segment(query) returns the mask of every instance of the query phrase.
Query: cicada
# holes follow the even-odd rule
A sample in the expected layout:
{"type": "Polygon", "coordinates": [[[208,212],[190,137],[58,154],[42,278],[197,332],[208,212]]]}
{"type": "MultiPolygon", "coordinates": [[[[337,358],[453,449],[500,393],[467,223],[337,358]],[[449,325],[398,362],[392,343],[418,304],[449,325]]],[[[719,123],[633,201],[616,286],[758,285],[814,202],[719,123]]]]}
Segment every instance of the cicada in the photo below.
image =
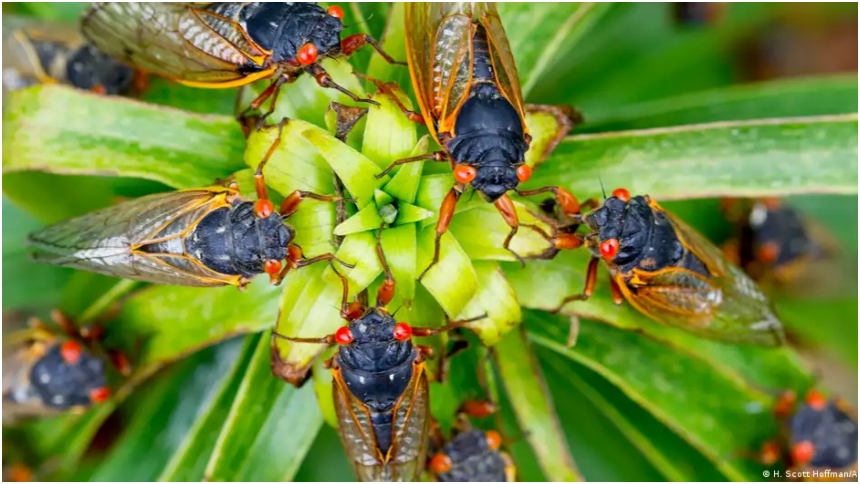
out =
{"type": "Polygon", "coordinates": [[[427,468],[439,482],[516,482],[516,469],[511,457],[501,449],[503,439],[500,433],[494,430],[485,431],[473,428],[467,417],[484,417],[496,411],[490,402],[467,401],[460,408],[454,425],[452,438],[446,440],[437,424],[434,429],[433,455],[428,462],[427,468]]]}
{"type": "Polygon", "coordinates": [[[788,392],[778,399],[775,409],[775,413],[782,426],[782,441],[773,441],[765,444],[761,454],[762,464],[773,465],[782,460],[786,461],[789,471],[798,476],[786,475],[786,477],[806,477],[802,480],[827,481],[857,481],[858,439],[857,412],[848,403],[839,398],[828,399],[815,389],[807,393],[804,401],[796,408],[795,396],[793,392],[788,392]]]}
{"type": "Polygon", "coordinates": [[[258,80],[275,78],[274,82],[250,105],[255,109],[273,94],[272,112],[280,85],[291,82],[304,72],[313,76],[321,87],[338,89],[355,101],[365,101],[333,81],[318,61],[326,57],[348,56],[369,42],[389,62],[395,63],[369,35],[357,34],[342,38],[344,12],[339,6],[331,6],[325,9],[315,3],[284,2],[157,3],[139,2],[123,3],[97,2],[82,16],[81,25],[84,35],[94,45],[127,64],[189,86],[207,88],[226,88],[242,86],[258,80]]]}
{"type": "Polygon", "coordinates": [[[319,261],[336,259],[329,253],[305,259],[299,246],[294,244],[295,230],[284,220],[297,210],[303,199],[310,198],[323,201],[340,200],[335,197],[297,190],[286,197],[277,212],[269,199],[262,170],[280,140],[280,136],[257,168],[255,181],[258,199],[254,202],[243,199],[235,183],[149,195],[106,208],[71,220],[52,225],[30,235],[29,242],[42,251],[34,255],[37,261],[148,282],[188,286],[211,286],[234,285],[242,289],[258,274],[267,273],[273,284],[279,284],[289,271],[319,261]]]}
{"type": "Polygon", "coordinates": [[[738,228],[736,237],[722,246],[728,257],[738,264],[755,280],[764,282],[789,283],[802,275],[807,269],[811,261],[822,259],[833,248],[823,235],[823,230],[818,230],[795,209],[779,200],[772,198],[755,200],[741,200],[727,199],[722,201],[723,209],[729,219],[736,224],[738,228]]]}
{"type": "MultiPolygon", "coordinates": [[[[624,300],[652,319],[705,337],[727,341],[776,346],[784,341],[782,327],[768,299],[751,279],[740,269],[727,261],[720,250],[681,220],[661,207],[647,196],[631,197],[626,189],[618,189],[598,208],[585,214],[567,218],[550,238],[554,246],[539,257],[550,258],[561,249],[573,249],[584,245],[592,251],[583,293],[565,298],[562,303],[590,298],[596,284],[598,263],[602,259],[609,268],[613,298],[618,305],[624,300]],[[583,224],[588,230],[585,235],[575,232],[583,224]]],[[[554,204],[543,205],[545,211],[552,210],[554,204]]],[[[564,215],[555,213],[556,219],[565,220],[564,215]]],[[[593,206],[595,202],[589,201],[582,206],[593,206]]]]}
{"type": "MultiPolygon", "coordinates": [[[[525,154],[532,139],[525,122],[524,105],[517,71],[507,38],[494,4],[490,3],[408,3],[405,8],[406,40],[409,67],[421,114],[411,112],[400,106],[411,119],[425,124],[443,151],[395,161],[377,177],[382,177],[396,166],[416,161],[429,160],[451,163],[456,183],[442,203],[436,228],[434,256],[431,263],[419,277],[419,281],[439,260],[441,239],[450,224],[458,200],[469,184],[487,201],[495,205],[511,229],[504,242],[507,250],[519,224],[515,208],[507,193],[531,177],[531,167],[525,164],[525,154]]],[[[524,196],[551,191],[571,213],[579,210],[575,197],[560,187],[545,187],[535,190],[516,192],[524,196]]],[[[565,132],[571,128],[569,121],[564,127],[565,132]]]]}
{"type": "Polygon", "coordinates": [[[3,59],[3,90],[10,91],[41,83],[61,83],[103,94],[127,94],[141,85],[142,78],[131,68],[117,61],[84,40],[74,25],[16,20],[6,23],[4,18],[3,59]]]}
{"type": "Polygon", "coordinates": [[[14,423],[27,418],[50,415],[67,411],[81,411],[95,404],[104,402],[110,395],[107,383],[106,371],[107,353],[93,351],[77,333],[72,333],[65,318],[55,311],[54,317],[58,324],[62,323],[70,334],[63,334],[37,320],[31,320],[29,328],[11,331],[3,336],[3,423],[14,423]]]}
{"type": "Polygon", "coordinates": [[[377,252],[387,277],[379,290],[376,307],[367,307],[361,302],[348,303],[348,282],[342,275],[343,291],[341,315],[349,323],[332,334],[319,338],[300,338],[273,333],[276,337],[296,342],[338,345],[338,351],[326,364],[333,374],[333,397],[341,438],[349,460],[355,471],[359,481],[416,481],[425,465],[430,424],[428,380],[425,359],[431,349],[413,344],[412,337],[429,336],[462,326],[473,320],[452,322],[440,328],[423,328],[396,321],[385,308],[394,296],[395,283],[381,248],[379,229],[377,243],[377,252]]]}

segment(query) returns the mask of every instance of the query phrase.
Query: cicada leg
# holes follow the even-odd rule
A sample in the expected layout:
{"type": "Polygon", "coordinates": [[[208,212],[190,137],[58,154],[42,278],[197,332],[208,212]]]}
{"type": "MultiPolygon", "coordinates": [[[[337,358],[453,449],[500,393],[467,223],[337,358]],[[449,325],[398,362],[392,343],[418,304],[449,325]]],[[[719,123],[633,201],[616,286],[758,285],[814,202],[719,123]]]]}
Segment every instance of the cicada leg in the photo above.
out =
{"type": "Polygon", "coordinates": [[[380,226],[377,232],[376,250],[379,261],[383,269],[385,275],[385,279],[378,291],[377,296],[377,301],[376,308],[384,308],[393,298],[395,291],[395,281],[391,269],[387,262],[382,246],[382,234],[385,223],[380,226]]]}
{"type": "Polygon", "coordinates": [[[510,248],[511,241],[517,232],[519,225],[518,217],[515,206],[509,196],[505,194],[496,201],[494,205],[500,213],[506,222],[511,228],[503,243],[503,248],[509,251],[520,262],[522,267],[525,267],[525,260],[518,254],[510,248]]]}
{"type": "Polygon", "coordinates": [[[552,193],[555,197],[556,202],[560,205],[566,216],[572,216],[576,219],[582,212],[583,208],[588,209],[596,207],[598,202],[594,199],[590,199],[580,204],[575,196],[563,188],[555,186],[549,186],[531,190],[517,190],[517,194],[524,197],[545,193],[552,193]]]}
{"type": "Polygon", "coordinates": [[[358,77],[364,79],[374,84],[380,92],[387,94],[390,98],[409,120],[422,125],[425,125],[425,120],[421,113],[408,109],[396,94],[393,88],[398,85],[392,82],[385,82],[360,73],[354,73],[358,77]]]}
{"type": "Polygon", "coordinates": [[[434,244],[434,255],[431,262],[418,277],[419,283],[430,269],[439,262],[441,246],[441,239],[447,230],[453,217],[457,201],[461,195],[456,186],[449,191],[441,206],[439,216],[436,227],[436,234],[434,244]]]}
{"type": "Polygon", "coordinates": [[[331,78],[323,67],[317,64],[313,64],[305,68],[305,71],[312,75],[321,87],[334,89],[339,91],[347,96],[355,102],[361,102],[371,104],[378,106],[377,102],[370,99],[361,98],[344,87],[338,84],[331,78]]]}
{"type": "Polygon", "coordinates": [[[407,63],[402,61],[397,61],[382,49],[380,45],[372,36],[365,34],[355,34],[344,38],[341,42],[341,53],[348,56],[350,55],[366,44],[372,45],[377,52],[389,63],[395,65],[407,66],[407,63]]]}
{"type": "Polygon", "coordinates": [[[582,293],[569,296],[564,298],[558,307],[549,312],[554,313],[558,313],[568,303],[574,301],[583,301],[589,299],[593,294],[597,279],[597,271],[599,262],[599,258],[592,257],[589,261],[586,276],[585,286],[582,293]]]}
{"type": "Polygon", "coordinates": [[[381,172],[375,176],[378,180],[391,172],[396,167],[400,165],[421,161],[447,162],[450,159],[446,151],[438,151],[434,152],[407,158],[397,160],[392,163],[381,172]]]}

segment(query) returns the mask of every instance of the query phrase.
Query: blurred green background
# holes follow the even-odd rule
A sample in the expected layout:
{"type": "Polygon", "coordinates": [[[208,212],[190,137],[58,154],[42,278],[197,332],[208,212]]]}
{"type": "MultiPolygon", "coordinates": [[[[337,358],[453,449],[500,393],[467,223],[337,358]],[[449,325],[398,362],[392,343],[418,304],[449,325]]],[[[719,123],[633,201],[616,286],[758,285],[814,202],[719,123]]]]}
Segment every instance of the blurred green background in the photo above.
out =
{"type": "MultiPolygon", "coordinates": [[[[597,133],[734,120],[857,113],[857,4],[729,4],[709,22],[677,22],[677,7],[669,4],[610,4],[588,9],[582,18],[576,15],[583,4],[561,4],[538,8],[527,4],[509,4],[499,7],[519,66],[527,102],[575,105],[587,118],[576,134],[597,133]]],[[[96,480],[198,479],[203,469],[238,468],[222,475],[237,478],[293,478],[298,481],[353,480],[335,430],[322,423],[318,410],[309,418],[305,407],[315,405],[311,386],[288,391],[267,374],[268,355],[260,356],[254,336],[229,340],[160,369],[111,415],[98,431],[85,425],[89,418],[53,419],[19,429],[3,429],[5,467],[10,443],[17,459],[43,466],[47,475],[96,480]],[[209,460],[216,442],[222,446],[225,434],[247,443],[245,450],[228,449],[223,461],[209,460]],[[306,438],[290,438],[304,418],[319,422],[306,438]],[[282,460],[270,474],[250,468],[282,460]],[[249,411],[248,420],[234,420],[237,407],[249,411]],[[246,373],[263,376],[243,380],[246,373]]],[[[735,457],[718,453],[683,423],[674,424],[673,412],[694,412],[702,408],[671,399],[678,407],[655,412],[664,400],[630,390],[641,375],[612,368],[599,344],[590,348],[587,340],[627,341],[628,332],[583,320],[582,341],[569,358],[546,343],[535,347],[566,441],[582,475],[589,480],[720,480],[737,477],[756,478],[755,469],[725,463],[735,457]]],[[[44,315],[57,306],[76,316],[116,281],[29,262],[24,235],[41,226],[109,204],[115,197],[131,197],[166,189],[161,184],[136,178],[69,176],[27,171],[3,174],[3,324],[16,313],[44,315]]],[[[786,289],[775,297],[794,344],[814,376],[836,392],[857,405],[857,196],[817,194],[788,196],[789,202],[825,228],[841,246],[836,261],[820,269],[826,277],[786,289]]],[[[142,100],[200,113],[232,114],[235,91],[191,90],[155,78],[142,100]]],[[[733,229],[718,212],[718,199],[690,194],[662,203],[718,243],[729,237],[733,229]]],[[[4,3],[3,13],[72,22],[86,4],[4,3]]],[[[387,4],[363,4],[349,9],[346,16],[366,21],[357,27],[381,38],[389,16],[387,4]]],[[[542,480],[546,473],[525,441],[519,438],[512,447],[523,480],[542,480]]],[[[661,353],[662,343],[632,336],[639,353],[627,363],[644,366],[661,353]]],[[[562,328],[567,322],[538,311],[526,311],[527,328],[562,328]]],[[[271,320],[278,300],[262,309],[251,302],[239,307],[271,320]]],[[[156,318],[173,311],[178,300],[162,299],[166,306],[142,312],[156,318]]],[[[368,48],[351,60],[359,72],[372,62],[368,48]]],[[[513,414],[503,398],[504,419],[510,434],[517,435],[513,414]]],[[[686,388],[690,395],[708,394],[708,380],[686,388]]],[[[473,383],[464,376],[458,391],[466,392],[473,383]]],[[[252,294],[269,295],[268,289],[254,284],[252,294]]],[[[737,453],[752,451],[759,443],[752,441],[737,453]]],[[[597,292],[607,290],[603,274],[597,292]]],[[[681,365],[686,355],[666,364],[681,365]]],[[[767,393],[781,388],[756,388],[767,393]]],[[[604,179],[608,189],[617,183],[604,179]]]]}

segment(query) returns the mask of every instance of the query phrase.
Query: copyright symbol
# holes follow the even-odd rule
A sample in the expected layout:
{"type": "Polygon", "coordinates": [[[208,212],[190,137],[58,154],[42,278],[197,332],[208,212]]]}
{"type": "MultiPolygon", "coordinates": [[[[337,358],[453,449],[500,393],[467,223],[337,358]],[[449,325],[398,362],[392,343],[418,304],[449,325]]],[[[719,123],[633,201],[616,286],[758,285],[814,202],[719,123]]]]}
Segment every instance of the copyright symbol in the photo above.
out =
{"type": "Polygon", "coordinates": [[[770,472],[768,470],[764,470],[763,473],[763,477],[768,478],[770,476],[770,472]]]}

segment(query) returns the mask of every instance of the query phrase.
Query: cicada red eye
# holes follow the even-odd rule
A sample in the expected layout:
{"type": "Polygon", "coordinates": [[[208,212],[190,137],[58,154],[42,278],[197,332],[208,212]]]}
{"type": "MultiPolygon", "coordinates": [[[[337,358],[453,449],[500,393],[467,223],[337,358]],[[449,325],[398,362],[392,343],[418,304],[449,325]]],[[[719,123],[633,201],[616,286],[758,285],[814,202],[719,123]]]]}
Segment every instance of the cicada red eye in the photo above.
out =
{"type": "Polygon", "coordinates": [[[330,15],[339,19],[343,19],[344,17],[344,13],[343,9],[339,6],[335,5],[328,6],[327,13],[330,15]]]}
{"type": "Polygon", "coordinates": [[[269,217],[274,211],[274,207],[273,203],[269,200],[265,199],[261,199],[256,201],[254,207],[254,211],[257,216],[262,219],[269,217]]]}
{"type": "Polygon", "coordinates": [[[522,165],[517,168],[517,175],[519,182],[523,183],[530,179],[532,172],[532,168],[527,165],[522,165]]]}
{"type": "Polygon", "coordinates": [[[614,259],[618,253],[619,249],[619,240],[614,238],[601,242],[599,248],[601,256],[605,259],[610,260],[614,259]]]}
{"type": "Polygon", "coordinates": [[[613,197],[615,197],[622,201],[627,202],[630,200],[630,194],[628,190],[623,188],[616,188],[612,193],[613,197]]]}
{"type": "Polygon", "coordinates": [[[264,270],[268,275],[273,276],[278,274],[282,270],[282,265],[281,261],[271,259],[264,262],[264,270]]]}
{"type": "Polygon", "coordinates": [[[812,390],[807,393],[806,398],[806,402],[809,406],[815,410],[819,411],[824,410],[827,404],[827,400],[824,395],[819,392],[815,390],[812,390]]]}
{"type": "Polygon", "coordinates": [[[336,331],[335,335],[335,339],[338,344],[342,345],[346,345],[352,343],[354,339],[351,331],[348,326],[343,326],[336,331]]]}
{"type": "Polygon", "coordinates": [[[75,364],[80,360],[82,352],[80,346],[77,342],[73,341],[67,341],[61,344],[60,351],[61,355],[64,361],[69,364],[75,364]]]}
{"type": "Polygon", "coordinates": [[[90,391],[90,399],[95,403],[102,403],[108,399],[110,395],[109,389],[105,387],[99,387],[90,391]]]}
{"type": "Polygon", "coordinates": [[[396,339],[402,341],[408,340],[412,335],[412,330],[411,326],[407,323],[403,322],[398,322],[394,327],[393,334],[396,339]]]}
{"type": "Polygon", "coordinates": [[[296,58],[300,64],[307,66],[312,64],[317,61],[318,51],[316,47],[313,43],[305,43],[299,50],[296,58]]]}
{"type": "Polygon", "coordinates": [[[447,455],[443,454],[436,454],[431,460],[429,466],[431,471],[436,474],[440,474],[449,472],[452,466],[452,461],[447,455]]]}
{"type": "Polygon", "coordinates": [[[502,439],[501,435],[497,431],[491,430],[486,432],[486,436],[488,448],[492,450],[497,450],[501,447],[502,439]]]}
{"type": "Polygon", "coordinates": [[[815,454],[815,448],[812,442],[808,441],[801,441],[794,445],[791,450],[792,463],[796,466],[801,466],[806,464],[814,458],[815,454]]]}
{"type": "Polygon", "coordinates": [[[476,170],[474,167],[467,165],[457,165],[454,170],[454,176],[457,181],[464,184],[469,183],[476,177],[476,170]]]}

